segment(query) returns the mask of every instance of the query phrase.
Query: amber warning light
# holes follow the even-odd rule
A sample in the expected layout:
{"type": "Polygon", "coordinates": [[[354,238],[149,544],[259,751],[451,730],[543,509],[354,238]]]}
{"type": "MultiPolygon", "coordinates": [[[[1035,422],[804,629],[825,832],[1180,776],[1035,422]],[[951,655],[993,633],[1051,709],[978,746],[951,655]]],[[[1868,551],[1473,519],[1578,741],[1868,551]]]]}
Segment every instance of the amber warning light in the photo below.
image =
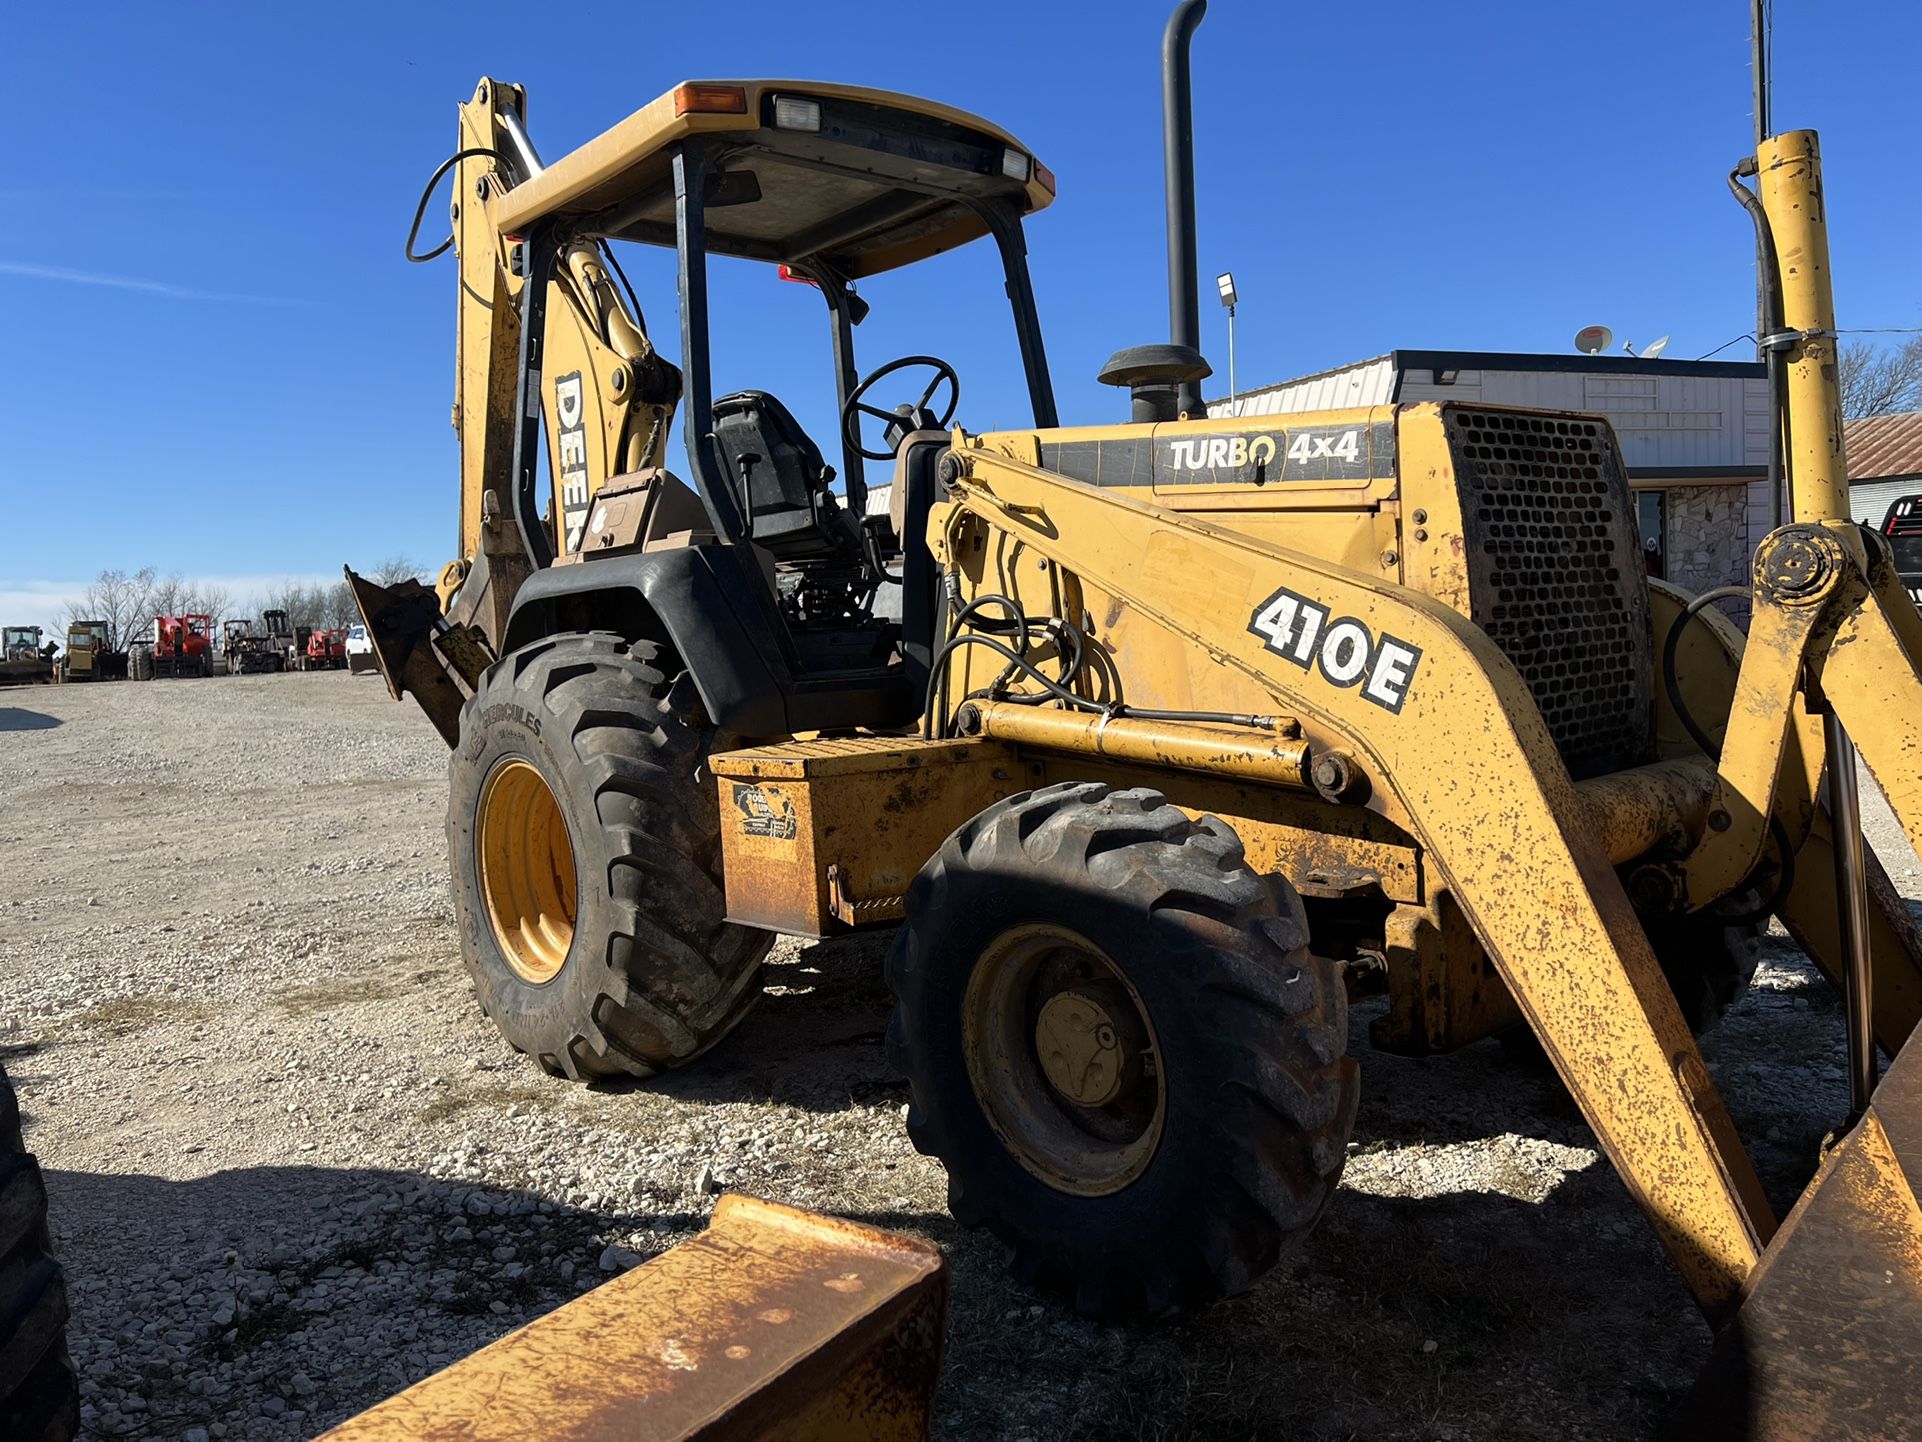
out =
{"type": "Polygon", "coordinates": [[[747,109],[746,93],[744,87],[688,82],[677,87],[674,92],[675,112],[677,116],[693,113],[714,114],[745,114],[747,109]]]}

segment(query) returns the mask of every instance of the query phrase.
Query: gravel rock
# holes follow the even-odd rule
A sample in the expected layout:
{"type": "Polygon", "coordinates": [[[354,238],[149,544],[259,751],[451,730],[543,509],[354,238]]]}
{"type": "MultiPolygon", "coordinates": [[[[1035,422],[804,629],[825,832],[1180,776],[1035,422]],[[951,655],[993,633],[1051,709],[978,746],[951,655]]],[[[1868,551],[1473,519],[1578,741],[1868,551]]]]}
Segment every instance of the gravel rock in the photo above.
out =
{"type": "MultiPolygon", "coordinates": [[[[762,1005],[692,1070],[648,1084],[584,1088],[550,1078],[506,1047],[476,1007],[460,958],[444,871],[445,747],[413,707],[391,704],[377,680],[334,673],[12,690],[0,697],[0,1035],[47,1178],[55,1237],[69,1276],[86,1437],[281,1442],[311,1436],[698,1231],[722,1187],[864,1218],[936,1238],[955,1269],[940,1435],[965,1439],[1110,1435],[1633,1438],[1649,1435],[1707,1352],[1707,1330],[1559,1084],[1485,1043],[1453,1057],[1411,1060],[1374,1053],[1365,1038],[1378,1003],[1354,1007],[1350,1043],[1362,1066],[1362,1106],[1341,1192],[1315,1236],[1252,1293],[1182,1323],[1096,1326],[1010,1279],[999,1244],[951,1223],[942,1169],[913,1151],[901,1124],[907,1094],[883,1060],[885,935],[775,947],[762,1005]]],[[[1703,1048],[1780,1212],[1813,1169],[1822,1135],[1845,1107],[1837,1001],[1784,939],[1772,939],[1753,990],[1703,1048]]],[[[1917,895],[1917,867],[1870,788],[1871,834],[1905,894],[1917,895]]]]}
{"type": "Polygon", "coordinates": [[[638,1254],[626,1248],[614,1245],[609,1245],[602,1250],[597,1264],[601,1271],[610,1273],[626,1271],[637,1265],[644,1259],[638,1254]]]}

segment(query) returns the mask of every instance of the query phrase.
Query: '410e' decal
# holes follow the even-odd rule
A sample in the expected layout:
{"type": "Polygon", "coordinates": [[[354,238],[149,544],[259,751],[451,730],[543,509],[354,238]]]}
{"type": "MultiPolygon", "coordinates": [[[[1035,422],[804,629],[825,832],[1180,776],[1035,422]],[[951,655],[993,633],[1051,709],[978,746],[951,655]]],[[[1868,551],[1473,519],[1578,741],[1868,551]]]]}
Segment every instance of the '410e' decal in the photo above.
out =
{"type": "Polygon", "coordinates": [[[1283,587],[1253,612],[1248,629],[1264,640],[1267,649],[1305,670],[1318,668],[1327,681],[1342,688],[1360,686],[1364,699],[1398,714],[1416,675],[1422,653],[1419,647],[1383,632],[1378,637],[1361,620],[1351,617],[1332,619],[1328,608],[1283,587]]]}

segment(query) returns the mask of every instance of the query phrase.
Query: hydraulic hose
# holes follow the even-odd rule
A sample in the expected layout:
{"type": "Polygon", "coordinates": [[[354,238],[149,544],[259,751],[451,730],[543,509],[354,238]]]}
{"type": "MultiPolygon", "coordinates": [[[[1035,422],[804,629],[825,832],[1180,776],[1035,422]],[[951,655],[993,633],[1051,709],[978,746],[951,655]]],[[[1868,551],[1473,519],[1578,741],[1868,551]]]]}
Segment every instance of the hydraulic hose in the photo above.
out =
{"type": "Polygon", "coordinates": [[[422,263],[433,260],[446,252],[454,243],[455,236],[451,231],[446,240],[429,252],[417,254],[414,247],[427,205],[441,178],[455,165],[469,158],[487,157],[504,164],[508,162],[508,158],[501,152],[490,147],[470,147],[458,151],[442,163],[433,173],[423,190],[405,242],[404,251],[406,259],[413,263],[422,263]]]}
{"type": "Polygon", "coordinates": [[[1780,526],[1783,512],[1783,465],[1787,425],[1786,380],[1780,361],[1780,350],[1775,340],[1783,330],[1783,304],[1780,272],[1770,224],[1760,198],[1741,181],[1744,176],[1755,172],[1755,161],[1746,157],[1726,177],[1730,191],[1748,214],[1755,229],[1764,300],[1763,333],[1756,338],[1764,359],[1771,400],[1771,419],[1767,473],[1772,525],[1780,526]]]}
{"type": "Polygon", "coordinates": [[[1078,628],[1052,617],[1044,625],[1057,628],[1061,638],[1072,638],[1073,654],[1063,658],[1061,679],[1049,678],[1028,656],[1031,621],[1011,598],[997,593],[983,593],[958,610],[950,624],[950,634],[933,656],[924,708],[923,735],[928,740],[947,733],[946,664],[949,657],[964,645],[982,646],[1007,659],[1011,668],[1005,679],[1017,673],[1026,676],[1041,688],[1042,696],[1002,698],[1024,704],[1037,704],[1054,699],[1073,709],[1146,720],[1221,724],[1273,730],[1275,717],[1238,713],[1162,710],[1099,702],[1067,689],[1081,669],[1084,642],[1078,628]],[[1008,610],[1010,620],[999,624],[1003,634],[1013,633],[1019,651],[990,635],[952,634],[953,628],[971,619],[978,608],[992,603],[1008,610]]]}

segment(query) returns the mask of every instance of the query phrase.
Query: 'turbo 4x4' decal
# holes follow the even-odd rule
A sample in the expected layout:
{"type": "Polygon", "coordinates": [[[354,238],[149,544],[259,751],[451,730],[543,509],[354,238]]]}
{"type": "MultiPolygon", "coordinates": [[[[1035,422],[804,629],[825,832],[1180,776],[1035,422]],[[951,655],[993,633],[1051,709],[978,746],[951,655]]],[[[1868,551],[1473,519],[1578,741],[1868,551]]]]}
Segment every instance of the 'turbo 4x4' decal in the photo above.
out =
{"type": "Polygon", "coordinates": [[[1419,647],[1383,632],[1377,637],[1361,620],[1349,616],[1332,620],[1328,608],[1283,587],[1254,611],[1247,629],[1264,640],[1267,649],[1305,670],[1317,668],[1330,683],[1343,688],[1360,685],[1364,699],[1398,714],[1414,681],[1422,653],[1419,647]]]}

